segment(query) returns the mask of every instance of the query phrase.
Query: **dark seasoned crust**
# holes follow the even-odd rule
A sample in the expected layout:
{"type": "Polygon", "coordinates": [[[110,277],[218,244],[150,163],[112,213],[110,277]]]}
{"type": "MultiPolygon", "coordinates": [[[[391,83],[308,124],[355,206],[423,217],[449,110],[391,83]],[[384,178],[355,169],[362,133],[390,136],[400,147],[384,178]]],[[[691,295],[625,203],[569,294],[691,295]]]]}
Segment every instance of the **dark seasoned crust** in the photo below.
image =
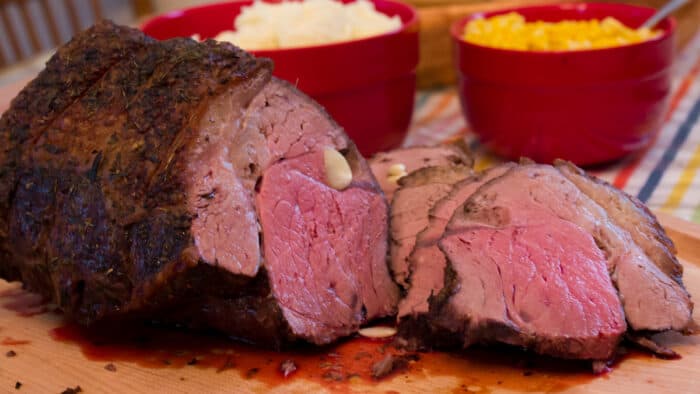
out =
{"type": "Polygon", "coordinates": [[[424,313],[400,317],[397,335],[399,343],[412,350],[453,349],[466,347],[464,339],[468,329],[466,324],[459,330],[450,330],[444,327],[450,327],[444,321],[449,300],[459,288],[459,282],[456,273],[449,262],[444,267],[444,285],[437,294],[432,294],[428,300],[430,305],[428,313],[424,313]]]}
{"type": "Polygon", "coordinates": [[[408,175],[401,178],[398,181],[400,188],[405,188],[421,186],[429,184],[438,183],[453,184],[472,174],[471,166],[457,164],[453,166],[437,166],[425,167],[412,172],[408,175]]]}
{"type": "MultiPolygon", "coordinates": [[[[153,40],[146,38],[138,31],[121,27],[108,22],[101,22],[58,49],[56,53],[47,63],[45,69],[14,98],[9,108],[0,119],[0,212],[7,212],[12,193],[17,181],[17,173],[22,152],[27,151],[44,132],[54,119],[98,81],[114,64],[147,45],[151,44],[153,40]]],[[[0,215],[0,255],[9,253],[5,250],[4,242],[7,232],[7,224],[5,215],[0,215]]],[[[50,151],[54,147],[46,146],[50,151]]]]}
{"type": "Polygon", "coordinates": [[[129,317],[141,319],[157,319],[169,322],[173,322],[195,329],[216,329],[234,338],[271,348],[278,349],[294,341],[294,337],[282,315],[277,301],[271,293],[267,274],[263,268],[254,278],[237,275],[223,275],[221,270],[209,264],[200,264],[190,269],[186,274],[174,275],[147,305],[143,305],[137,314],[129,317]]]}
{"type": "MultiPolygon", "coordinates": [[[[190,231],[192,216],[185,203],[183,169],[187,164],[184,156],[204,105],[223,91],[243,84],[239,96],[242,105],[249,101],[270,78],[271,62],[258,59],[230,45],[211,42],[200,44],[186,38],[157,43],[137,31],[102,22],[93,28],[80,34],[49,61],[48,68],[23,90],[0,122],[0,133],[10,149],[0,165],[4,173],[0,183],[1,208],[0,249],[6,255],[1,274],[7,279],[22,279],[27,287],[51,297],[72,317],[85,324],[138,310],[158,299],[172,302],[181,291],[177,284],[187,287],[199,260],[190,231]]],[[[269,289],[258,301],[264,304],[269,296],[269,289]]]]}

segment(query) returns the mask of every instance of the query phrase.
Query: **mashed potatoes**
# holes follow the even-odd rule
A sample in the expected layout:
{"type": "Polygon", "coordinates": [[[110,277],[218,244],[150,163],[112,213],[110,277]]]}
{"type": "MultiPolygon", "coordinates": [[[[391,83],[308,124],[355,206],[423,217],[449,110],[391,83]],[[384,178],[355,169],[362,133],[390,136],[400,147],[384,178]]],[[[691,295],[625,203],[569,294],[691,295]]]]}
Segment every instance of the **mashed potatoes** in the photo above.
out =
{"type": "Polygon", "coordinates": [[[514,12],[483,19],[476,19],[471,21],[465,26],[464,39],[469,42],[485,46],[507,49],[539,51],[558,51],[596,49],[626,45],[640,42],[657,37],[661,32],[648,29],[631,29],[612,17],[607,17],[600,21],[596,19],[580,21],[542,22],[526,22],[524,16],[514,12]]]}
{"type": "Polygon", "coordinates": [[[244,49],[253,50],[285,48],[309,46],[358,39],[398,30],[402,26],[399,16],[390,17],[377,11],[371,1],[361,0],[346,4],[331,0],[306,0],[298,2],[285,2],[274,4],[257,1],[251,6],[242,8],[242,13],[234,20],[235,31],[224,31],[214,38],[220,41],[229,41],[244,49]]]}

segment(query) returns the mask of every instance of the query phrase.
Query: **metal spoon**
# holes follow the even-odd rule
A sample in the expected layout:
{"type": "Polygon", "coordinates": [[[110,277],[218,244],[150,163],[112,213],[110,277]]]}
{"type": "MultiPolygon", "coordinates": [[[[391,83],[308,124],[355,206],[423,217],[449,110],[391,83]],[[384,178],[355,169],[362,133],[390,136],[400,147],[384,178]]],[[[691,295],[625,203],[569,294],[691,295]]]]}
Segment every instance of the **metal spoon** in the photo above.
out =
{"type": "Polygon", "coordinates": [[[648,19],[640,26],[640,29],[645,28],[652,28],[671,13],[689,1],[687,0],[671,0],[658,10],[648,19]]]}

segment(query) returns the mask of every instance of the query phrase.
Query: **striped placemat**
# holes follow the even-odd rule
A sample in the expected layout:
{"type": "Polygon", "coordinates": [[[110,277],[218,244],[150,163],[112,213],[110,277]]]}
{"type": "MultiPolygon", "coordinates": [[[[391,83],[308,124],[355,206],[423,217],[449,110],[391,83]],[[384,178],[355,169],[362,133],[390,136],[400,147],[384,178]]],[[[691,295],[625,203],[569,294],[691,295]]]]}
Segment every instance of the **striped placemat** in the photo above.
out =
{"type": "MultiPolygon", "coordinates": [[[[671,103],[664,124],[655,141],[646,150],[606,168],[593,171],[596,175],[637,197],[650,207],[689,220],[700,223],[700,131],[700,34],[698,34],[681,53],[674,67],[674,86],[671,103]]],[[[433,144],[457,138],[464,138],[475,151],[477,158],[476,169],[482,169],[502,160],[482,147],[475,135],[470,132],[460,109],[456,91],[451,89],[421,92],[417,96],[413,122],[404,145],[433,144]]]]}

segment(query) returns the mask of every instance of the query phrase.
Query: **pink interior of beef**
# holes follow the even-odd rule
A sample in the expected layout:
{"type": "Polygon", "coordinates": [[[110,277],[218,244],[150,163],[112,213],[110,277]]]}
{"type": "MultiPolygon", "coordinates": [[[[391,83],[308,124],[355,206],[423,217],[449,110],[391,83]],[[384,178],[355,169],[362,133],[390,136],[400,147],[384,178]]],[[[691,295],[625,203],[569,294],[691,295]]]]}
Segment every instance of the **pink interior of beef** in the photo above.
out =
{"type": "Polygon", "coordinates": [[[453,185],[440,183],[432,183],[426,185],[403,188],[396,193],[392,206],[391,229],[392,233],[391,254],[391,265],[395,279],[399,284],[406,285],[409,272],[408,259],[415,245],[417,235],[428,225],[429,219],[428,213],[435,203],[444,197],[453,185]]]}
{"type": "Polygon", "coordinates": [[[493,168],[476,179],[472,177],[454,185],[447,196],[435,204],[430,211],[429,222],[425,229],[418,234],[415,247],[409,258],[409,265],[411,273],[410,280],[410,286],[406,296],[399,305],[398,317],[414,314],[426,313],[430,310],[428,300],[431,294],[436,295],[444,286],[444,272],[446,260],[443,254],[439,249],[437,244],[455,210],[461,205],[483,184],[501,175],[511,168],[510,163],[493,168]]]}
{"type": "MultiPolygon", "coordinates": [[[[526,337],[533,334],[548,339],[553,343],[541,342],[539,351],[547,352],[547,346],[559,347],[548,350],[561,353],[561,341],[567,343],[566,349],[578,358],[605,359],[610,357],[621,336],[626,330],[625,318],[615,289],[607,272],[605,257],[596,245],[592,237],[580,228],[564,220],[552,219],[549,223],[542,225],[493,229],[483,227],[459,231],[442,239],[441,244],[459,278],[459,289],[450,301],[453,311],[459,311],[474,327],[489,320],[509,322],[526,337]]],[[[523,344],[517,340],[512,344],[523,344]]]]}
{"type": "Polygon", "coordinates": [[[201,258],[209,264],[220,266],[231,273],[254,277],[258,271],[260,263],[260,252],[257,219],[250,194],[233,171],[232,165],[228,159],[228,146],[223,144],[201,144],[195,153],[198,165],[193,167],[192,181],[189,186],[188,197],[188,204],[194,213],[191,230],[194,237],[194,241],[201,258]]]}
{"type": "Polygon", "coordinates": [[[631,239],[630,234],[616,226],[609,218],[604,209],[591,200],[555,169],[549,166],[530,165],[515,168],[499,179],[482,187],[478,196],[469,200],[469,213],[456,212],[447,227],[448,231],[484,224],[498,227],[505,225],[518,226],[545,225],[553,219],[559,218],[575,224],[596,238],[599,245],[606,253],[608,269],[617,288],[630,328],[637,330],[664,330],[671,329],[682,330],[687,326],[691,318],[692,303],[685,289],[662,272],[631,239]]]}
{"type": "Polygon", "coordinates": [[[446,261],[444,254],[439,249],[436,243],[433,246],[417,248],[411,255],[411,262],[412,270],[410,284],[406,297],[403,298],[399,304],[398,317],[400,320],[403,316],[425,313],[429,313],[429,297],[432,295],[437,295],[444,285],[444,272],[446,261]]]}
{"type": "Polygon", "coordinates": [[[261,224],[263,228],[265,263],[273,291],[293,332],[299,336],[328,342],[337,336],[352,333],[366,318],[388,313],[386,300],[395,300],[394,287],[387,272],[385,238],[387,222],[386,205],[381,195],[353,186],[341,191],[326,186],[322,151],[317,151],[274,164],[266,170],[257,198],[261,224]]]}
{"type": "Polygon", "coordinates": [[[616,268],[613,275],[622,298],[623,305],[631,327],[635,329],[664,331],[669,329],[682,330],[687,327],[692,318],[691,314],[692,306],[688,293],[676,282],[665,274],[655,265],[651,264],[638,248],[634,248],[638,250],[628,250],[617,258],[616,268]]]}
{"type": "Polygon", "coordinates": [[[235,130],[241,123],[236,109],[244,106],[234,91],[227,92],[210,103],[199,125],[200,132],[190,149],[191,162],[197,164],[188,167],[187,178],[191,179],[188,192],[188,203],[194,215],[192,226],[195,243],[201,258],[209,264],[218,265],[232,273],[253,277],[257,274],[261,260],[259,229],[255,208],[253,190],[260,173],[273,162],[283,157],[296,157],[318,146],[343,146],[344,142],[336,126],[306,98],[302,97],[286,83],[273,79],[264,86],[251,102],[241,129],[235,130]]]}
{"type": "MultiPolygon", "coordinates": [[[[293,158],[324,147],[334,147],[339,150],[344,149],[347,145],[347,140],[341,128],[314,102],[287,83],[273,78],[251,103],[247,116],[254,118],[247,123],[252,125],[257,133],[264,135],[270,163],[260,162],[261,168],[267,168],[268,164],[282,158],[293,158]]],[[[254,146],[250,148],[257,150],[261,148],[254,146]]]]}

